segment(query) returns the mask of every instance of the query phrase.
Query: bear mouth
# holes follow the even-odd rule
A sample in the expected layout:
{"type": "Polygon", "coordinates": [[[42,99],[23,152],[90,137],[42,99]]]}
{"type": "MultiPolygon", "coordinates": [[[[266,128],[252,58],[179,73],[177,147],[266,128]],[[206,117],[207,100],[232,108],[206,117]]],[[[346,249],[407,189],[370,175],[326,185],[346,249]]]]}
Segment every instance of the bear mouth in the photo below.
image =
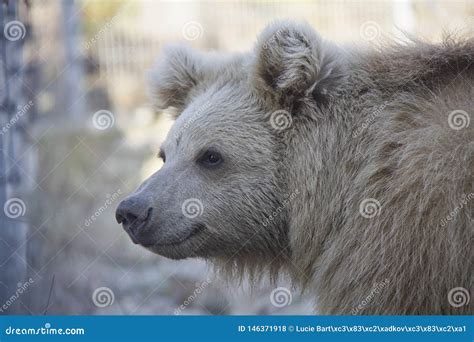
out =
{"type": "Polygon", "coordinates": [[[175,247],[183,243],[202,232],[202,231],[206,229],[205,225],[201,223],[196,223],[198,224],[193,224],[189,233],[185,236],[176,240],[168,242],[162,243],[155,243],[144,245],[143,243],[143,247],[147,248],[160,247],[175,247]]]}

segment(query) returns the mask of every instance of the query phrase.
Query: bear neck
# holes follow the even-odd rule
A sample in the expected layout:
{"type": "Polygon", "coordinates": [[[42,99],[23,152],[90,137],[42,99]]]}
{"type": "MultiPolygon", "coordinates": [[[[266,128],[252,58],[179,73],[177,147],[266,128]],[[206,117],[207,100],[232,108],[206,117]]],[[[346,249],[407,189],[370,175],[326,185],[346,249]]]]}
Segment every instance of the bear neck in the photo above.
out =
{"type": "Polygon", "coordinates": [[[351,139],[347,115],[359,105],[350,99],[356,90],[349,82],[337,98],[337,106],[330,101],[323,108],[311,102],[305,103],[298,109],[298,114],[293,121],[294,129],[286,144],[286,175],[288,191],[297,191],[298,195],[288,204],[288,226],[291,255],[291,264],[287,267],[291,277],[304,290],[319,279],[315,276],[325,252],[330,250],[332,240],[336,238],[339,228],[342,224],[345,198],[355,176],[355,169],[351,165],[354,145],[349,150],[347,142],[351,139]]]}

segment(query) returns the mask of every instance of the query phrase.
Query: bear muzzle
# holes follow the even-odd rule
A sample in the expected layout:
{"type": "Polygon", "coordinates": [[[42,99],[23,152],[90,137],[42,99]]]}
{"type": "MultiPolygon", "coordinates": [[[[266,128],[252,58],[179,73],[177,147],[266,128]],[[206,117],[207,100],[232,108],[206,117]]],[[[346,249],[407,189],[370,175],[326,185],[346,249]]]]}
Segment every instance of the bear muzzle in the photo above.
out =
{"type": "Polygon", "coordinates": [[[140,244],[146,247],[154,244],[149,233],[147,233],[147,227],[149,223],[153,209],[154,208],[149,207],[145,201],[143,201],[136,197],[133,197],[126,199],[120,203],[116,210],[115,216],[118,223],[121,224],[132,240],[136,244],[140,244]]]}

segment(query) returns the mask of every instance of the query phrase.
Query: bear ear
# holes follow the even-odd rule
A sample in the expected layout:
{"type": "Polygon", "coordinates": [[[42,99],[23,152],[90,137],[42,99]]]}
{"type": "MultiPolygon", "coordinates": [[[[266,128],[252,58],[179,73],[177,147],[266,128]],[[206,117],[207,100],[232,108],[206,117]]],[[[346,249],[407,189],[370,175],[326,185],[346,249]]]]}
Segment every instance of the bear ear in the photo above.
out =
{"type": "Polygon", "coordinates": [[[281,21],[270,25],[264,30],[258,39],[255,50],[254,75],[257,88],[266,92],[270,92],[282,101],[286,102],[309,96],[316,98],[320,95],[329,94],[341,86],[347,74],[342,51],[331,44],[322,40],[312,27],[305,23],[297,23],[289,21],[281,21]]]}
{"type": "Polygon", "coordinates": [[[202,62],[202,56],[187,46],[183,45],[169,45],[164,48],[163,58],[162,56],[157,64],[152,68],[150,76],[150,94],[155,109],[162,110],[170,107],[174,107],[180,111],[186,106],[190,98],[190,94],[203,78],[202,62]]]}

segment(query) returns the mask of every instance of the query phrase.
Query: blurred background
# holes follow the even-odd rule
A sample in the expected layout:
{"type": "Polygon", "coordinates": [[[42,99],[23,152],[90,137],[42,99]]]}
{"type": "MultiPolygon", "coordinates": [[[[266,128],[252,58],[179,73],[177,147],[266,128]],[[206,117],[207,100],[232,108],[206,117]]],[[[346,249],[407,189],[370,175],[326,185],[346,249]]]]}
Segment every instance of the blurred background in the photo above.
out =
{"type": "Polygon", "coordinates": [[[198,260],[172,261],[155,255],[133,244],[114,218],[115,208],[121,200],[162,165],[156,154],[172,122],[166,113],[153,113],[146,88],[148,70],[159,55],[163,44],[180,41],[201,50],[240,51],[251,49],[257,34],[271,21],[281,18],[303,19],[313,25],[322,36],[338,43],[372,45],[388,38],[403,39],[403,32],[432,41],[439,41],[445,32],[472,34],[474,25],[474,0],[320,1],[165,1],[43,0],[27,1],[1,0],[0,121],[0,250],[0,314],[211,314],[312,314],[313,303],[283,281],[277,288],[265,284],[251,292],[238,284],[228,284],[213,278],[206,264],[198,260]],[[275,300],[275,291],[283,291],[283,300],[275,300]]]}

